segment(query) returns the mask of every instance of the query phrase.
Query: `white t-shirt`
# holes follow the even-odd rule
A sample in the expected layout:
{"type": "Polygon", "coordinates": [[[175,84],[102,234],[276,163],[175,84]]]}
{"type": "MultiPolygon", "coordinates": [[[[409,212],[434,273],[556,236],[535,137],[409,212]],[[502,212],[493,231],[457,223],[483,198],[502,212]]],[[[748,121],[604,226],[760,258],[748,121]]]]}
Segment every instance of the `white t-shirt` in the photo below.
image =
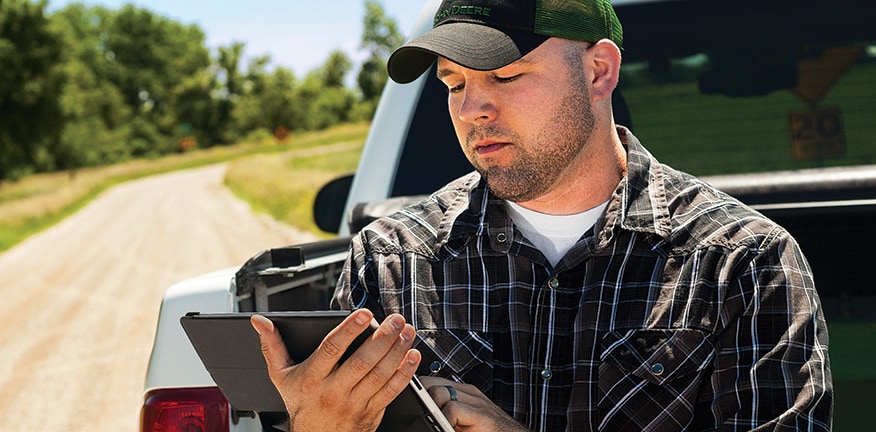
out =
{"type": "Polygon", "coordinates": [[[603,213],[608,205],[607,201],[593,208],[580,213],[569,215],[552,215],[536,212],[509,201],[505,201],[511,219],[517,227],[545,256],[554,267],[584,233],[592,227],[603,213]]]}

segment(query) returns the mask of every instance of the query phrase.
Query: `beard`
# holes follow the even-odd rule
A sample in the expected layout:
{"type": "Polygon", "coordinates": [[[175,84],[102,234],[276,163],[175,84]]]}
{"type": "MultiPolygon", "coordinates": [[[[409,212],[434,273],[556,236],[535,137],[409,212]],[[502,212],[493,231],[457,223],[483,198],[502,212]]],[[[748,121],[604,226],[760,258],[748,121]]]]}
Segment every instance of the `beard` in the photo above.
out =
{"type": "Polygon", "coordinates": [[[500,198],[514,202],[528,202],[547,193],[572,164],[580,163],[580,155],[588,147],[595,121],[590,105],[590,95],[583,72],[580,68],[572,68],[569,90],[555,110],[550,119],[535,135],[530,142],[524,142],[519,135],[509,130],[492,125],[487,125],[476,127],[469,131],[466,138],[468,143],[484,137],[495,136],[506,137],[515,143],[523,143],[514,148],[518,151],[510,165],[499,166],[486,164],[471,156],[470,161],[486,182],[493,193],[500,198]]]}

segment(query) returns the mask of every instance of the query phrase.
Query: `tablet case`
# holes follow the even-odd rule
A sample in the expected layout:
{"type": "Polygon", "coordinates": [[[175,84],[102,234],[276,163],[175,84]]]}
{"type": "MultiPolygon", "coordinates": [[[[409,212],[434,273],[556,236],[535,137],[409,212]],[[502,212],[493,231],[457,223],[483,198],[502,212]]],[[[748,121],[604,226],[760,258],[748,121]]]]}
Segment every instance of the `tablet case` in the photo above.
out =
{"type": "MultiPolygon", "coordinates": [[[[210,314],[189,313],[179,319],[193,346],[210,374],[231,405],[237,410],[271,413],[285,412],[284,403],[268,375],[258,336],[250,323],[251,313],[228,313],[210,314]]],[[[283,337],[290,355],[297,362],[303,361],[318,347],[325,335],[341,322],[351,312],[347,311],[302,311],[298,312],[266,312],[258,313],[272,320],[283,337]]],[[[405,390],[388,406],[378,432],[400,431],[423,432],[452,432],[452,428],[415,376],[405,390]]],[[[363,333],[353,345],[358,346],[368,335],[363,333]]]]}

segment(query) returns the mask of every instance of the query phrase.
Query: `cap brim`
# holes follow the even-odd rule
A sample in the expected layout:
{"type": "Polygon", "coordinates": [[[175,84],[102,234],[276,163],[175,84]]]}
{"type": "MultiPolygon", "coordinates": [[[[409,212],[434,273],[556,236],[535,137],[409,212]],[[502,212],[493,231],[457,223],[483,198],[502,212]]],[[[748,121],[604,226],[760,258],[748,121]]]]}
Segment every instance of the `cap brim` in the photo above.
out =
{"type": "Polygon", "coordinates": [[[500,30],[480,24],[465,22],[453,22],[440,25],[404,45],[393,52],[388,61],[387,66],[390,78],[399,83],[408,83],[415,80],[435,62],[439,55],[467,68],[481,71],[497,69],[516,61],[544,42],[549,37],[526,32],[500,30]]]}

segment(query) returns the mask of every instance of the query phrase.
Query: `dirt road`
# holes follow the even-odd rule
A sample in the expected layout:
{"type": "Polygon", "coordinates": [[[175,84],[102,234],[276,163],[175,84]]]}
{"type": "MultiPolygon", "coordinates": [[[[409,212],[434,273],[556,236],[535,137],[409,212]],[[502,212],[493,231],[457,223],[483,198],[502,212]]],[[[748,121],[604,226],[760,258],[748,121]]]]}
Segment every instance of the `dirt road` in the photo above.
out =
{"type": "Polygon", "coordinates": [[[152,177],[124,184],[107,192],[62,223],[0,255],[0,431],[137,431],[144,378],[163,290],[174,282],[210,271],[242,264],[248,257],[265,248],[312,240],[308,235],[251,213],[246,205],[233,197],[222,185],[224,164],[152,177]]]}

